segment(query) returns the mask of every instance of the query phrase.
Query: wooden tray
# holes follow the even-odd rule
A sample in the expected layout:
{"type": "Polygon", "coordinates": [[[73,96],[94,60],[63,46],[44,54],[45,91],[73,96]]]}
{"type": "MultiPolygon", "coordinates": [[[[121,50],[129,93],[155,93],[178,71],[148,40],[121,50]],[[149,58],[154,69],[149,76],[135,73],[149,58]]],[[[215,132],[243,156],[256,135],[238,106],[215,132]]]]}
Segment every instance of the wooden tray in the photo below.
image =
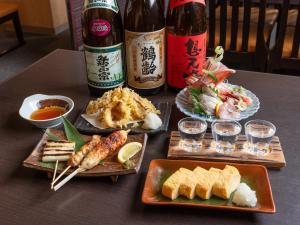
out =
{"type": "MultiPolygon", "coordinates": [[[[142,133],[153,134],[161,132],[166,132],[168,129],[170,117],[172,109],[172,104],[168,102],[164,102],[166,103],[162,103],[154,104],[156,108],[160,110],[161,114],[159,115],[162,121],[162,126],[159,128],[155,130],[146,130],[138,127],[134,128],[127,127],[131,129],[131,133],[139,134],[142,133]]],[[[95,127],[85,120],[81,115],[86,111],[86,106],[77,118],[74,124],[74,125],[80,132],[88,134],[99,134],[110,133],[114,131],[119,130],[114,128],[100,129],[96,127],[95,127]]]]}
{"type": "Polygon", "coordinates": [[[241,151],[246,140],[246,135],[240,135],[236,144],[238,150],[229,155],[221,154],[217,152],[213,149],[210,146],[213,140],[212,135],[208,133],[205,135],[204,142],[203,150],[196,152],[189,152],[185,151],[180,145],[180,135],[178,131],[173,131],[171,134],[169,147],[168,152],[168,159],[192,159],[205,160],[220,161],[233,162],[253,164],[258,164],[263,165],[270,168],[278,168],[285,167],[286,163],[283,151],[278,137],[276,135],[272,140],[270,146],[272,150],[270,153],[265,156],[258,156],[252,155],[244,151],[241,151]]]}
{"type": "MultiPolygon", "coordinates": [[[[142,162],[147,141],[147,134],[138,134],[136,135],[129,135],[127,142],[133,142],[133,141],[142,143],[143,147],[141,151],[135,155],[132,159],[135,163],[135,167],[131,169],[126,169],[118,162],[117,157],[117,152],[112,156],[104,160],[102,164],[97,166],[92,169],[78,174],[77,176],[83,176],[87,177],[89,176],[93,177],[110,176],[115,176],[129,174],[134,174],[138,172],[140,168],[142,162]]],[[[52,173],[55,167],[55,163],[45,163],[41,162],[42,153],[44,145],[48,139],[48,137],[46,133],[49,129],[44,133],[42,138],[34,149],[30,155],[23,163],[24,166],[30,168],[43,171],[52,173]]],[[[64,133],[62,130],[52,129],[51,128],[51,132],[60,137],[64,138],[64,133]]],[[[66,162],[60,162],[58,169],[58,173],[62,172],[66,166],[66,162]]],[[[85,140],[90,140],[91,136],[82,135],[85,140]]],[[[71,169],[65,174],[69,174],[75,170],[71,169]]]]}
{"type": "Polygon", "coordinates": [[[203,208],[228,210],[233,211],[257,212],[264,213],[274,213],[276,211],[271,188],[266,167],[258,165],[238,164],[219,162],[207,162],[187,160],[152,160],[150,164],[146,179],[142,196],[142,202],[145,204],[154,205],[177,206],[187,206],[203,208]],[[252,189],[256,191],[258,201],[256,207],[252,208],[236,206],[236,205],[232,203],[232,197],[228,200],[224,200],[213,196],[208,200],[202,200],[197,197],[191,200],[181,196],[174,200],[171,200],[165,197],[161,193],[161,189],[164,182],[169,176],[177,170],[182,167],[193,170],[195,167],[200,166],[206,169],[213,167],[223,169],[226,165],[231,165],[236,167],[239,171],[241,175],[241,182],[247,183],[250,187],[252,189]]]}

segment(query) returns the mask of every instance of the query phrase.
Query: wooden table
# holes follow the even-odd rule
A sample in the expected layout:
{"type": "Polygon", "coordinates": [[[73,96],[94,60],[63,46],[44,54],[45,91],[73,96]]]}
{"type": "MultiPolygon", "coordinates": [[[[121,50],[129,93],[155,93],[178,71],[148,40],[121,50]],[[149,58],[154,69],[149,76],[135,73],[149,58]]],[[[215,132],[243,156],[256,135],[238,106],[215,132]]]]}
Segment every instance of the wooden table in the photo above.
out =
{"type": "MultiPolygon", "coordinates": [[[[279,171],[269,171],[277,211],[275,215],[237,213],[190,208],[151,207],[141,204],[141,195],[150,159],[166,158],[169,132],[150,137],[141,170],[139,174],[120,177],[116,185],[108,178],[77,178],[73,180],[56,193],[50,191],[50,181],[44,173],[22,167],[22,162],[29,154],[42,136],[42,131],[32,126],[18,116],[18,110],[24,98],[34,93],[55,94],[61,94],[71,97],[75,102],[75,109],[71,115],[71,120],[75,118],[89,99],[82,53],[63,50],[57,50],[34,64],[18,75],[0,86],[1,111],[0,124],[0,216],[1,220],[0,224],[11,225],[75,224],[91,225],[96,224],[113,225],[126,224],[130,225],[169,224],[175,225],[190,224],[212,225],[223,224],[258,224],[262,225],[289,224],[293,225],[300,224],[300,181],[299,177],[300,165],[300,152],[299,148],[300,126],[300,78],[295,77],[240,71],[230,79],[234,83],[243,85],[257,94],[261,101],[261,109],[254,117],[269,120],[275,123],[278,129],[277,135],[281,138],[287,161],[287,167],[279,171]]],[[[175,130],[177,126],[177,121],[184,116],[174,106],[170,124],[170,130],[175,130]]],[[[174,101],[175,94],[167,91],[159,95],[152,97],[153,101],[174,101]]]]}

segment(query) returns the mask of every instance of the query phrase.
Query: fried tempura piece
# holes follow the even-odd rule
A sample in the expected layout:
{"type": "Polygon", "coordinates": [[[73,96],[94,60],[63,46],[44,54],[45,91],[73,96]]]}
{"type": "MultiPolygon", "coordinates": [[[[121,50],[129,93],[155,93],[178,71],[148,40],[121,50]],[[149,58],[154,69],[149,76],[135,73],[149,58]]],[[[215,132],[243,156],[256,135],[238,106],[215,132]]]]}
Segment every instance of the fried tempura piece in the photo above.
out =
{"type": "Polygon", "coordinates": [[[87,107],[86,112],[88,114],[93,114],[99,112],[98,119],[103,125],[105,127],[120,128],[127,127],[128,124],[134,121],[139,121],[144,119],[147,113],[152,112],[156,114],[160,114],[160,111],[156,109],[154,105],[148,100],[140,96],[131,89],[119,87],[115,89],[107,92],[100,98],[94,101],[90,101],[87,107]]]}

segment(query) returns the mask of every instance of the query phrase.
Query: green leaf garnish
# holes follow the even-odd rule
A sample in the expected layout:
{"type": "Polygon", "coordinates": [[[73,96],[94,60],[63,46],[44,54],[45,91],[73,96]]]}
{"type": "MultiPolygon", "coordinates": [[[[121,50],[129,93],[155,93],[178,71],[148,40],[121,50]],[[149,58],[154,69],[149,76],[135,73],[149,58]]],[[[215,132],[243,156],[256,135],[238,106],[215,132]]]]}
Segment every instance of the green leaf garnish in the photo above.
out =
{"type": "MultiPolygon", "coordinates": [[[[56,163],[54,162],[41,162],[43,161],[39,162],[40,166],[44,168],[51,169],[53,169],[54,171],[56,163]]],[[[58,165],[58,169],[64,169],[65,165],[66,165],[65,162],[59,162],[58,165]]]]}
{"type": "Polygon", "coordinates": [[[49,131],[45,133],[47,134],[47,135],[50,140],[55,141],[59,141],[62,139],[60,138],[54,134],[50,131],[49,131]]]}
{"type": "Polygon", "coordinates": [[[69,141],[74,141],[75,143],[75,151],[80,150],[81,147],[86,143],[82,138],[79,132],[78,131],[68,119],[64,117],[62,117],[63,122],[64,126],[65,133],[68,140],[69,141]]]}
{"type": "Polygon", "coordinates": [[[211,71],[209,71],[204,69],[202,70],[204,74],[208,75],[210,78],[216,82],[218,82],[218,80],[214,73],[211,71]]]}
{"type": "Polygon", "coordinates": [[[200,88],[190,88],[188,89],[191,95],[196,96],[200,95],[202,93],[202,89],[200,88]]]}
{"type": "Polygon", "coordinates": [[[197,97],[196,97],[192,95],[191,97],[193,102],[194,107],[193,111],[194,109],[194,113],[202,115],[207,115],[207,114],[203,108],[202,107],[197,97]]]}
{"type": "Polygon", "coordinates": [[[102,160],[100,160],[98,164],[99,165],[104,165],[104,161],[102,160]]]}

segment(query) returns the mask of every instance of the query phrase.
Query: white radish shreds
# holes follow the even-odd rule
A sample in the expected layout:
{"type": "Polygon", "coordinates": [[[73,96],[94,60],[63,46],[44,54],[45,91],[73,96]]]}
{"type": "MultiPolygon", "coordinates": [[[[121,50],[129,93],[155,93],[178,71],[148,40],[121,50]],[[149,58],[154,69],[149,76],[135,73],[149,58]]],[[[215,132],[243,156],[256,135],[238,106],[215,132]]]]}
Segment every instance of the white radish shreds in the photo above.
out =
{"type": "Polygon", "coordinates": [[[146,115],[146,116],[144,120],[144,123],[142,127],[144,129],[158,129],[162,124],[162,122],[160,118],[157,114],[151,112],[147,114],[146,115]]]}
{"type": "Polygon", "coordinates": [[[241,206],[254,207],[256,206],[257,202],[256,192],[252,190],[251,189],[248,185],[244,183],[240,183],[240,184],[233,196],[233,202],[237,205],[241,206]]]}

